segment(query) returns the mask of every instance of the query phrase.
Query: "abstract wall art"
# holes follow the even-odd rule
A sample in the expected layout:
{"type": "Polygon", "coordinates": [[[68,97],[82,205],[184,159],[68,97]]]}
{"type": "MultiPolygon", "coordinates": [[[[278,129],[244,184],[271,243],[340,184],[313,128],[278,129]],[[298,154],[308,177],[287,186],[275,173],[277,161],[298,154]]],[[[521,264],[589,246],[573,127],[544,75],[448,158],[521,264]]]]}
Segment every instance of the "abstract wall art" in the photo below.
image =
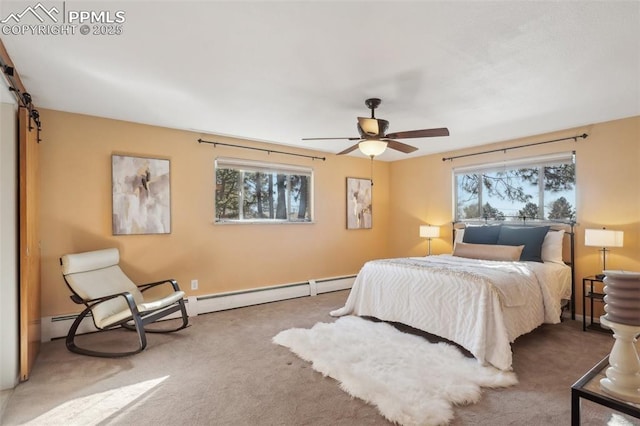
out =
{"type": "Polygon", "coordinates": [[[372,229],[372,184],[370,179],[355,178],[347,177],[346,201],[347,209],[347,229],[372,229]]]}
{"type": "Polygon", "coordinates": [[[154,234],[167,234],[171,232],[170,174],[170,160],[162,159],[117,155],[113,154],[112,159],[112,223],[113,235],[154,234]]]}

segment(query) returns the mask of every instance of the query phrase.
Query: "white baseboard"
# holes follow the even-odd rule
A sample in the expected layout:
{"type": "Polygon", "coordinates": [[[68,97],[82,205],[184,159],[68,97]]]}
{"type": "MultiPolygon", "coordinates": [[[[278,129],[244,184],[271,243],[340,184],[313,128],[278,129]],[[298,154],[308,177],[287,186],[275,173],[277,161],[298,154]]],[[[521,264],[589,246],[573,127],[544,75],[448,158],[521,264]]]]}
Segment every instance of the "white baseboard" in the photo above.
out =
{"type": "Polygon", "coordinates": [[[355,280],[355,276],[349,276],[343,277],[319,280],[316,281],[317,290],[317,294],[319,294],[342,290],[351,289],[355,280]]]}
{"type": "MultiPolygon", "coordinates": [[[[278,301],[309,296],[336,291],[350,289],[355,279],[355,275],[320,279],[304,282],[252,289],[243,291],[222,293],[200,296],[190,296],[185,300],[188,316],[192,317],[201,314],[278,301]]],[[[65,336],[77,315],[67,315],[63,316],[42,317],[41,341],[44,342],[65,336]]],[[[97,331],[90,317],[83,319],[78,329],[79,334],[97,331]]],[[[170,319],[179,317],[180,313],[176,312],[166,318],[170,319]]]]}

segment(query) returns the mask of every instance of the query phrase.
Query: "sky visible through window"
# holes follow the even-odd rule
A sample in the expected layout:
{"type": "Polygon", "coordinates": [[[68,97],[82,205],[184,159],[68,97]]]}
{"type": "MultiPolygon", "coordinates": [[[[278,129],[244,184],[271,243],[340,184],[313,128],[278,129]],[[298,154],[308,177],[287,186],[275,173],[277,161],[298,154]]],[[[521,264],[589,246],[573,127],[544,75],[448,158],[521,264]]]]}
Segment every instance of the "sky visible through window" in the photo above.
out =
{"type": "Polygon", "coordinates": [[[528,218],[560,220],[575,219],[575,168],[573,161],[556,163],[544,164],[539,166],[504,168],[498,171],[492,170],[467,171],[455,173],[456,195],[456,219],[466,219],[487,217],[503,220],[509,220],[524,216],[528,218]]]}

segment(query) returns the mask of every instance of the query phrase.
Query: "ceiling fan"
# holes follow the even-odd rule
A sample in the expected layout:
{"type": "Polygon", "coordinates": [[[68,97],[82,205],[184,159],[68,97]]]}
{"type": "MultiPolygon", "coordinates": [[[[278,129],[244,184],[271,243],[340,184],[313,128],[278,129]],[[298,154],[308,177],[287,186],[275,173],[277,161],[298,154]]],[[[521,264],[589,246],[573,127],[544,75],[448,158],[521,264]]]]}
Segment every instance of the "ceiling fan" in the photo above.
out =
{"type": "Polygon", "coordinates": [[[387,147],[404,153],[415,152],[418,148],[398,141],[393,139],[402,139],[432,137],[449,136],[449,130],[446,128],[440,128],[406,131],[386,134],[389,124],[388,120],[376,119],[374,110],[380,105],[382,99],[376,98],[370,98],[365,101],[365,105],[371,110],[371,118],[358,117],[358,121],[357,126],[360,137],[311,138],[304,138],[301,140],[322,140],[339,139],[356,140],[360,142],[336,154],[338,155],[347,154],[359,148],[364,154],[373,157],[381,154],[385,151],[387,147]]]}

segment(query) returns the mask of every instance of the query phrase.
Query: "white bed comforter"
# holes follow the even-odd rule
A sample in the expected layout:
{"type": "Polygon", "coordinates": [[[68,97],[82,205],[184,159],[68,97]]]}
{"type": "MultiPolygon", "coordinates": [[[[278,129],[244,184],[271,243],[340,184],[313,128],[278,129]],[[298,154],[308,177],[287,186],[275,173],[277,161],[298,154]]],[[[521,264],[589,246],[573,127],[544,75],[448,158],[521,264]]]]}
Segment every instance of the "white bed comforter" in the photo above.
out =
{"type": "Polygon", "coordinates": [[[375,260],[366,263],[358,274],[344,307],[331,312],[332,316],[354,315],[375,317],[381,320],[399,322],[448,339],[459,344],[468,350],[482,363],[489,363],[502,370],[511,369],[512,357],[510,344],[519,336],[532,330],[544,322],[558,323],[561,315],[561,299],[570,298],[571,276],[570,268],[565,265],[533,262],[506,262],[469,259],[447,255],[439,255],[420,258],[406,258],[375,260]]]}

